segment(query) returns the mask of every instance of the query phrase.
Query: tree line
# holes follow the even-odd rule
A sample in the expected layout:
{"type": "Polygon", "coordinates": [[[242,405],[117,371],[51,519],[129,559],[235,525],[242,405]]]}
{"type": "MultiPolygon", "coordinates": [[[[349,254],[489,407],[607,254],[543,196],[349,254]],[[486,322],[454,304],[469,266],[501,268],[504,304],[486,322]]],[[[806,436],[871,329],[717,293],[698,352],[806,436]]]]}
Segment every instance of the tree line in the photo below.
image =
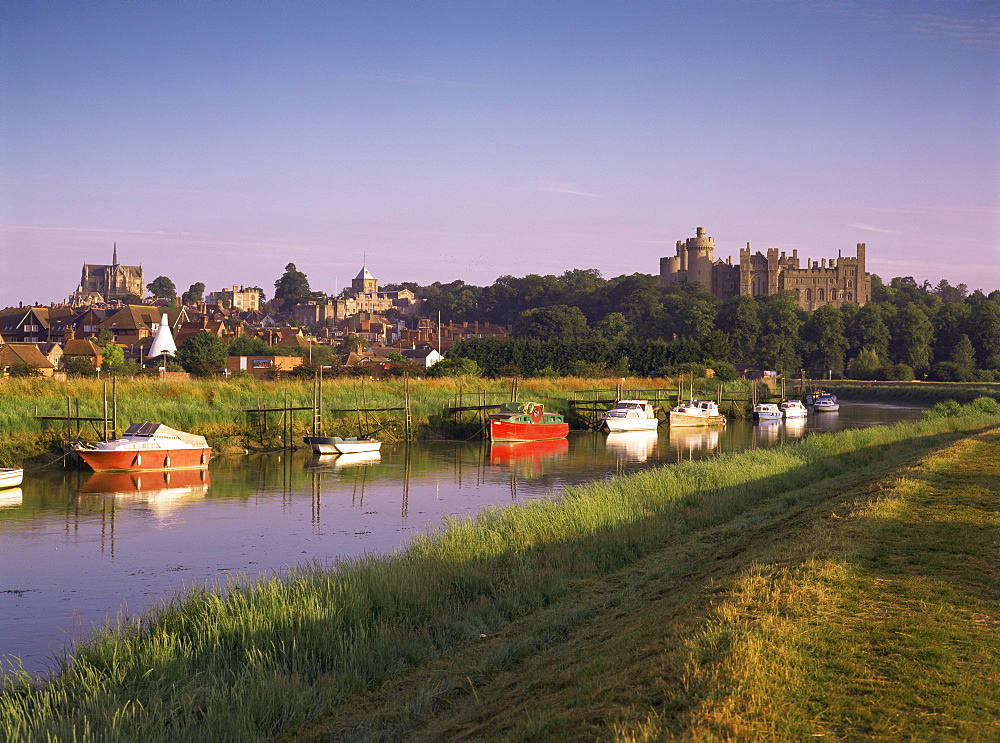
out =
{"type": "Polygon", "coordinates": [[[728,369],[727,365],[770,369],[794,376],[803,371],[814,377],[873,379],[930,379],[942,381],[989,381],[1000,378],[1000,292],[969,291],[965,285],[951,286],[948,281],[920,285],[911,277],[894,277],[887,285],[873,275],[872,301],[865,305],[823,306],[810,313],[799,308],[791,291],[769,296],[739,296],[724,302],[712,296],[698,283],[663,285],[655,275],[635,274],[604,280],[595,270],[571,270],[560,276],[502,276],[492,286],[478,287],[459,281],[429,285],[401,284],[392,288],[409,288],[424,300],[424,314],[433,317],[440,311],[443,321],[480,321],[512,326],[510,340],[471,340],[455,345],[448,355],[474,360],[486,374],[520,373],[528,375],[605,369],[609,373],[658,374],[687,363],[728,369]]]}

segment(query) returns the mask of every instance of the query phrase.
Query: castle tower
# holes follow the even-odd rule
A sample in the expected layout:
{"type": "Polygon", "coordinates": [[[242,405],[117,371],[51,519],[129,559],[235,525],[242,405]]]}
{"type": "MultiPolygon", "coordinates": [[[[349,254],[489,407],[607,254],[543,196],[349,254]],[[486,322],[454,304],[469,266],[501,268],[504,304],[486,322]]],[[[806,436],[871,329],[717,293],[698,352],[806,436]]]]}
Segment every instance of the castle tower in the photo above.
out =
{"type": "Polygon", "coordinates": [[[352,291],[356,294],[372,294],[378,292],[378,282],[370,273],[367,269],[367,267],[363,267],[356,278],[352,280],[352,291]]]}
{"type": "Polygon", "coordinates": [[[702,283],[707,290],[711,291],[713,285],[712,278],[712,269],[714,250],[714,238],[706,236],[704,227],[698,227],[694,238],[688,238],[685,243],[685,249],[687,256],[687,280],[691,282],[697,281],[702,283]]]}

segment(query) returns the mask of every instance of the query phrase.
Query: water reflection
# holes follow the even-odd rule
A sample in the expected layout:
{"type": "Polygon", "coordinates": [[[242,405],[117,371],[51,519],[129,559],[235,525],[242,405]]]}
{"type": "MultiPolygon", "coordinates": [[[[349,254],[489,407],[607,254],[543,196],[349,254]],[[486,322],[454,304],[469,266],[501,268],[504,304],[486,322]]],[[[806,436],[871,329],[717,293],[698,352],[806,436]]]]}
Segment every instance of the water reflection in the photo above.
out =
{"type": "Polygon", "coordinates": [[[21,488],[15,487],[0,490],[0,508],[15,506],[19,506],[22,504],[23,496],[23,492],[21,488]]]}
{"type": "Polygon", "coordinates": [[[669,429],[668,438],[671,448],[677,461],[694,458],[719,451],[723,433],[727,430],[723,426],[707,426],[705,427],[682,427],[669,429]]]}
{"type": "Polygon", "coordinates": [[[762,420],[755,423],[754,428],[754,440],[757,445],[772,445],[778,442],[781,438],[782,433],[788,433],[783,420],[762,420]]]}
{"type": "Polygon", "coordinates": [[[620,458],[633,462],[645,462],[655,454],[660,433],[656,430],[650,431],[617,432],[607,434],[605,444],[608,450],[612,451],[620,458]]]}

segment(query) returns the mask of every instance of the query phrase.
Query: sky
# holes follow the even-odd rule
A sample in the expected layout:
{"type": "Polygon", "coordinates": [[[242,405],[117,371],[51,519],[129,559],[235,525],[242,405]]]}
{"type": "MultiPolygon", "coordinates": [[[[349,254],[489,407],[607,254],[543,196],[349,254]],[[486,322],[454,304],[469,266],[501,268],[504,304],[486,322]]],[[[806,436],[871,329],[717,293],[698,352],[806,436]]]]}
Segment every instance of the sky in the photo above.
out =
{"type": "Polygon", "coordinates": [[[715,240],[715,258],[739,257],[739,248],[797,250],[802,260],[854,256],[856,243],[867,244],[868,270],[887,280],[898,275],[991,291],[1000,288],[1000,3],[975,1],[731,0],[332,1],[286,0],[0,0],[0,306],[60,302],[78,287],[83,263],[110,264],[114,244],[122,264],[143,266],[147,282],[165,275],[182,291],[200,281],[212,292],[234,284],[263,287],[268,298],[288,262],[307,275],[312,289],[338,293],[366,265],[380,283],[454,281],[486,286],[500,277],[596,268],[606,277],[659,271],[659,260],[702,225],[715,240]]]}

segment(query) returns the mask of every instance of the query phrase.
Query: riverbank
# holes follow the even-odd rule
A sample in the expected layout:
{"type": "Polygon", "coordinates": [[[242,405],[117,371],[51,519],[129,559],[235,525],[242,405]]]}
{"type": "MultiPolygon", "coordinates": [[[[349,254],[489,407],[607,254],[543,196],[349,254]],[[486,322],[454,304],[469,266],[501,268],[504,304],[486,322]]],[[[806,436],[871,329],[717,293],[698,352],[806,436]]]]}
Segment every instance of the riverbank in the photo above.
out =
{"type": "MultiPolygon", "coordinates": [[[[864,515],[863,507],[891,503],[883,486],[929,465],[920,457],[971,441],[982,466],[996,461],[997,435],[974,435],[974,430],[999,423],[996,406],[924,422],[817,435],[797,444],[676,466],[571,490],[558,502],[536,501],[451,525],[398,556],[351,561],[332,571],[304,567],[289,580],[231,587],[229,599],[202,589],[82,647],[73,663],[47,685],[35,690],[28,678],[7,682],[0,700],[5,735],[13,739],[54,737],[85,739],[238,739],[325,737],[654,737],[696,729],[701,711],[713,726],[727,710],[743,720],[748,713],[729,699],[746,685],[737,672],[746,653],[756,648],[769,659],[765,598],[775,600],[776,619],[820,617],[798,599],[782,604],[778,578],[813,568],[826,528],[863,525],[898,513],[903,525],[911,518],[904,509],[864,515]]],[[[942,534],[931,555],[951,555],[946,576],[957,587],[972,569],[982,582],[977,542],[962,532],[942,534]]],[[[959,615],[997,617],[996,599],[976,584],[953,595],[959,615]]],[[[960,503],[939,514],[943,524],[971,524],[985,533],[975,503],[960,503]]],[[[962,626],[966,666],[990,646],[968,635],[975,625],[962,626]]],[[[786,677],[800,672],[796,657],[810,658],[809,647],[797,646],[798,656],[778,653],[786,677]]],[[[873,548],[866,533],[836,537],[837,549],[873,548]]],[[[886,692],[903,700],[911,676],[888,675],[886,692]]],[[[873,583],[881,611],[897,599],[873,583]]],[[[820,670],[835,687],[846,668],[820,670]]],[[[823,628],[814,623],[792,639],[813,638],[823,628]]],[[[834,586],[802,592],[804,598],[834,594],[834,586]]],[[[832,603],[858,622],[850,600],[832,603]]],[[[879,539],[894,539],[893,523],[886,521],[879,539]]],[[[895,647],[887,644],[872,653],[876,661],[895,647]]],[[[863,730],[833,728],[847,738],[863,730]]],[[[927,552],[921,541],[901,548],[927,552]]],[[[951,482],[944,466],[940,485],[951,482]]],[[[910,598],[900,604],[907,619],[910,598]]]]}
{"type": "MultiPolygon", "coordinates": [[[[120,431],[132,422],[151,420],[206,437],[216,453],[240,453],[250,448],[281,447],[286,440],[298,441],[311,430],[312,380],[261,381],[254,378],[176,381],[149,379],[121,379],[117,385],[117,418],[120,431]],[[279,411],[268,413],[266,431],[248,419],[247,409],[299,407],[291,415],[290,426],[279,411]]],[[[55,380],[0,378],[0,429],[6,433],[0,441],[0,466],[22,466],[26,463],[40,464],[61,455],[56,442],[68,434],[65,422],[38,420],[37,415],[64,416],[103,417],[106,386],[110,402],[112,384],[92,379],[55,380]]],[[[482,413],[468,412],[457,418],[443,416],[445,407],[490,405],[511,399],[512,379],[446,378],[409,381],[413,437],[418,438],[466,439],[481,434],[484,421],[482,413]]],[[[359,427],[366,433],[377,430],[379,438],[390,443],[403,437],[404,380],[396,378],[362,382],[352,378],[326,379],[323,389],[326,432],[331,435],[358,435],[359,427]],[[363,414],[340,412],[359,408],[395,409],[363,414]]],[[[519,400],[535,399],[550,408],[569,415],[566,399],[583,390],[606,389],[676,390],[673,380],[629,378],[624,379],[542,378],[516,380],[519,400]]],[[[80,437],[93,439],[101,436],[101,422],[81,424],[80,437]]],[[[741,383],[730,383],[726,389],[738,389],[741,383]]]]}

